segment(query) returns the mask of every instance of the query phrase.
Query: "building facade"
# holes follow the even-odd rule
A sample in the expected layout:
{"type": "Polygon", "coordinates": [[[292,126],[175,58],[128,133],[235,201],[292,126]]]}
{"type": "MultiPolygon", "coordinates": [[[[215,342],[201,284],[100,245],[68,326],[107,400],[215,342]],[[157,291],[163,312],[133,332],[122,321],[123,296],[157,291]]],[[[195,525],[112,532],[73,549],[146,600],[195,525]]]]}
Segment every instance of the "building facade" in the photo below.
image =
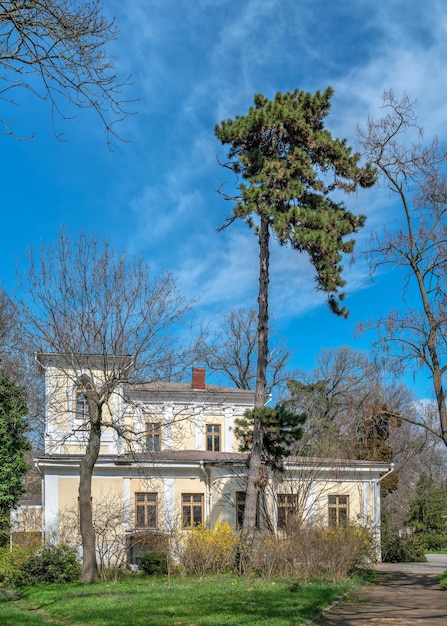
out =
{"type": "MultiPolygon", "coordinates": [[[[137,563],[146,546],[155,538],[199,524],[213,528],[216,524],[226,522],[236,529],[242,525],[247,471],[247,456],[238,452],[234,423],[254,404],[254,392],[207,384],[204,369],[194,367],[191,382],[120,383],[111,395],[104,412],[100,454],[94,470],[92,485],[92,502],[100,556],[105,562],[124,561],[137,563]],[[118,558],[118,543],[122,547],[118,558]]],[[[376,534],[377,545],[380,546],[380,478],[390,470],[388,464],[365,461],[345,461],[304,458],[288,458],[281,473],[270,474],[267,486],[259,501],[258,525],[276,532],[285,531],[290,524],[319,523],[329,526],[338,526],[349,522],[368,525],[376,534]]],[[[42,535],[48,539],[73,541],[79,535],[78,520],[79,467],[88,434],[88,385],[97,386],[103,373],[101,367],[70,368],[60,355],[42,354],[37,356],[45,372],[46,404],[45,451],[34,460],[42,480],[42,535]]]]}

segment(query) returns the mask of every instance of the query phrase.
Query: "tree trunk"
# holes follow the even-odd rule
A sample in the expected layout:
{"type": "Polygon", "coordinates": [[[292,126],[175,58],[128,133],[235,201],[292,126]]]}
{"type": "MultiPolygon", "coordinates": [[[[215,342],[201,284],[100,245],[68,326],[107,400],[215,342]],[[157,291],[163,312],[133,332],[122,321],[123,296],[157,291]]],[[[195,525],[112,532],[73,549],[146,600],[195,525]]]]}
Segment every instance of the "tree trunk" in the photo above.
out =
{"type": "Polygon", "coordinates": [[[101,409],[97,406],[90,406],[89,402],[90,424],[89,436],[85,454],[80,464],[79,499],[79,514],[83,553],[81,575],[81,582],[86,583],[97,582],[98,578],[98,571],[96,557],[96,542],[93,524],[92,505],[92,478],[93,470],[99,454],[100,449],[101,427],[101,409]]]}
{"type": "MultiPolygon", "coordinates": [[[[269,273],[269,217],[261,213],[261,220],[259,236],[259,245],[260,249],[259,256],[260,262],[258,307],[258,341],[257,372],[255,398],[255,408],[262,408],[266,401],[266,374],[268,355],[268,295],[269,273]]],[[[253,437],[248,476],[243,525],[243,529],[247,546],[251,546],[254,540],[258,499],[259,494],[265,487],[264,481],[265,479],[262,462],[263,434],[261,421],[255,417],[253,425],[253,437]]]]}

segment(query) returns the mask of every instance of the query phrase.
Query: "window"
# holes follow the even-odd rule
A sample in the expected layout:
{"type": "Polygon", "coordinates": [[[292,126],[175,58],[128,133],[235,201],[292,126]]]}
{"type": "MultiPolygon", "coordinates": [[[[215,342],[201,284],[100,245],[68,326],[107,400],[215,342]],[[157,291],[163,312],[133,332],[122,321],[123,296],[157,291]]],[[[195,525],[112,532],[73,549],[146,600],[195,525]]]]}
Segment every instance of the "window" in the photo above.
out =
{"type": "Polygon", "coordinates": [[[151,452],[154,451],[160,451],[161,447],[160,445],[161,441],[161,425],[158,421],[154,423],[146,423],[146,450],[151,452]]]}
{"type": "Polygon", "coordinates": [[[193,526],[203,524],[203,506],[204,498],[203,494],[182,494],[182,523],[184,528],[193,526]]]}
{"type": "Polygon", "coordinates": [[[297,496],[294,494],[277,494],[277,529],[286,529],[293,521],[296,516],[297,512],[297,496]]]}
{"type": "Polygon", "coordinates": [[[152,493],[140,492],[135,494],[136,502],[136,528],[157,528],[158,506],[158,502],[157,493],[152,493]]]}
{"type": "MultiPolygon", "coordinates": [[[[237,491],[236,494],[236,528],[242,528],[243,524],[245,511],[246,493],[245,491],[237,491]]],[[[259,528],[259,493],[257,496],[256,520],[255,522],[256,528],[259,528]]]]}
{"type": "Polygon", "coordinates": [[[219,424],[208,424],[206,427],[206,451],[212,451],[216,452],[220,451],[220,428],[221,428],[219,424]]]}
{"type": "Polygon", "coordinates": [[[238,491],[240,492],[236,492],[236,528],[243,528],[243,522],[245,507],[246,492],[242,492],[238,491]]]}
{"type": "Polygon", "coordinates": [[[349,496],[345,495],[328,495],[328,519],[329,527],[335,528],[347,524],[349,520],[349,496]]]}
{"type": "Polygon", "coordinates": [[[93,387],[91,383],[87,382],[86,384],[78,384],[75,390],[75,406],[76,418],[86,421],[89,417],[89,412],[87,396],[87,391],[92,391],[93,387]]]}

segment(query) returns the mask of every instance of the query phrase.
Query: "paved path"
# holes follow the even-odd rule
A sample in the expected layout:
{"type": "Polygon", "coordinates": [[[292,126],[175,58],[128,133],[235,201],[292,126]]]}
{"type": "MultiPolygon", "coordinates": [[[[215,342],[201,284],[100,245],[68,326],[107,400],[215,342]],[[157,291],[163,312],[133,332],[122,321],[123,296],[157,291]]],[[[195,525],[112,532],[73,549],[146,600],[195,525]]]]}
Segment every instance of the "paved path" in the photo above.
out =
{"type": "Polygon", "coordinates": [[[437,581],[437,576],[447,569],[447,555],[428,555],[428,563],[417,563],[395,564],[385,563],[377,565],[377,570],[383,574],[383,582],[377,585],[369,585],[337,604],[324,615],[319,624],[326,626],[383,626],[398,625],[403,626],[417,624],[427,626],[447,626],[447,591],[442,591],[437,581]]]}

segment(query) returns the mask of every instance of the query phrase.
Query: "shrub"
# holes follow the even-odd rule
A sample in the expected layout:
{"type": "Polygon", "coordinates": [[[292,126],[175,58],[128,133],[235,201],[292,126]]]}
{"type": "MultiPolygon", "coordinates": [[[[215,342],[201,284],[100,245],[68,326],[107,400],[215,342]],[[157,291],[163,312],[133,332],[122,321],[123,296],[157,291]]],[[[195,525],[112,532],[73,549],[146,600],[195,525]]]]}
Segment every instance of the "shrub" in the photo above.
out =
{"type": "Polygon", "coordinates": [[[168,572],[167,561],[167,557],[165,554],[154,552],[150,552],[141,557],[140,563],[140,569],[148,575],[166,575],[168,572]]]}
{"type": "Polygon", "coordinates": [[[192,528],[187,534],[183,543],[180,555],[181,562],[187,573],[202,576],[209,574],[215,574],[227,571],[234,567],[238,541],[228,523],[220,524],[219,522],[213,530],[205,528],[201,525],[192,528]]]}
{"type": "Polygon", "coordinates": [[[79,578],[80,570],[80,566],[76,549],[67,546],[63,544],[59,545],[47,544],[41,548],[28,554],[17,562],[6,581],[13,586],[27,586],[36,584],[72,582],[79,578]]]}
{"type": "Polygon", "coordinates": [[[268,534],[261,535],[255,546],[252,560],[257,574],[269,577],[276,576],[287,578],[291,576],[303,580],[319,577],[334,579],[345,577],[354,570],[363,568],[375,558],[374,550],[375,546],[371,533],[365,528],[358,526],[348,526],[341,528],[331,529],[315,525],[302,528],[298,531],[281,536],[275,536],[268,534]]]}
{"type": "Polygon", "coordinates": [[[26,547],[14,545],[11,551],[9,548],[0,548],[0,581],[8,585],[19,575],[24,562],[37,550],[42,546],[39,544],[38,546],[30,547],[26,547]]]}
{"type": "Polygon", "coordinates": [[[404,537],[392,536],[386,537],[382,543],[382,559],[386,562],[423,562],[427,561],[425,556],[426,546],[425,542],[417,535],[413,535],[408,537],[404,537]]]}
{"type": "Polygon", "coordinates": [[[417,536],[425,546],[425,551],[435,552],[439,552],[447,550],[447,536],[443,534],[418,533],[417,536]]]}

